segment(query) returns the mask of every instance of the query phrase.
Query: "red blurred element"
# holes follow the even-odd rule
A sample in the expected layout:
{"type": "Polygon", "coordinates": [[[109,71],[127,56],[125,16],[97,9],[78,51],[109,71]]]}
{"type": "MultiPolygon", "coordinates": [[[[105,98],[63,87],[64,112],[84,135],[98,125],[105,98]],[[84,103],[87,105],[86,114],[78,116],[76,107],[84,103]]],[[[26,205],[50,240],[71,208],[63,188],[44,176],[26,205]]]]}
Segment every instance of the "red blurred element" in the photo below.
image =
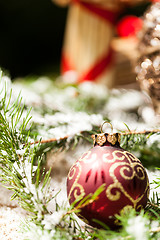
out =
{"type": "MultiPolygon", "coordinates": [[[[107,53],[103,54],[105,55],[97,61],[92,67],[82,74],[78,76],[77,82],[80,83],[86,81],[95,81],[95,79],[99,77],[103,72],[110,68],[114,61],[114,53],[112,48],[110,48],[107,53]]],[[[61,69],[62,73],[64,73],[68,71],[75,71],[76,73],[75,67],[70,62],[67,58],[63,52],[61,64],[61,69]]]]}
{"type": "Polygon", "coordinates": [[[131,15],[128,15],[121,19],[117,25],[117,32],[120,37],[125,37],[136,36],[137,32],[141,30],[143,25],[143,21],[139,17],[131,15]]]}
{"type": "Polygon", "coordinates": [[[96,219],[104,223],[114,230],[117,226],[115,220],[115,214],[118,214],[127,207],[134,208],[138,211],[142,208],[146,206],[149,192],[149,184],[147,174],[141,162],[132,154],[126,151],[119,146],[110,144],[106,141],[103,146],[96,145],[79,159],[75,163],[70,169],[67,180],[67,194],[71,205],[76,199],[79,204],[78,198],[81,197],[83,199],[90,194],[92,194],[101,186],[105,183],[105,190],[99,195],[97,199],[81,209],[80,215],[87,220],[87,223],[95,227],[100,227],[100,224],[95,223],[93,219],[96,219]]]}

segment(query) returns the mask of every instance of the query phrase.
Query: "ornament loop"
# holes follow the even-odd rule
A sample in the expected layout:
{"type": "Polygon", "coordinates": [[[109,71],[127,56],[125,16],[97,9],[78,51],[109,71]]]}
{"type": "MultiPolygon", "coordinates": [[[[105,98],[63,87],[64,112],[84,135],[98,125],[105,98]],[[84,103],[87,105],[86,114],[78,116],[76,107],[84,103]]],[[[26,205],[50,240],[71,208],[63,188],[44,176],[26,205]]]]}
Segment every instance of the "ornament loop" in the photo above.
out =
{"type": "Polygon", "coordinates": [[[105,133],[103,132],[103,128],[104,124],[109,124],[111,126],[111,130],[113,134],[113,127],[111,123],[107,121],[104,121],[103,124],[102,124],[100,129],[101,133],[105,133]]]}

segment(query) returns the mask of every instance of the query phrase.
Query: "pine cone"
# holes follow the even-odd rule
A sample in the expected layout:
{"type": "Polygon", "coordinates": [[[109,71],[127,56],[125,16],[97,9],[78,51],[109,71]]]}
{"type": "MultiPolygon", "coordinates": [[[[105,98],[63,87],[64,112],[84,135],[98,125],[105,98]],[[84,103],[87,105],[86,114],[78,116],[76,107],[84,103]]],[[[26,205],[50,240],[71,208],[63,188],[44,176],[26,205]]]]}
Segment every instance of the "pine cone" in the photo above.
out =
{"type": "Polygon", "coordinates": [[[138,47],[139,57],[136,69],[137,75],[137,79],[140,83],[140,87],[148,93],[152,100],[156,113],[160,114],[160,2],[151,5],[149,9],[146,12],[144,16],[144,23],[142,31],[139,34],[139,42],[138,47]]]}

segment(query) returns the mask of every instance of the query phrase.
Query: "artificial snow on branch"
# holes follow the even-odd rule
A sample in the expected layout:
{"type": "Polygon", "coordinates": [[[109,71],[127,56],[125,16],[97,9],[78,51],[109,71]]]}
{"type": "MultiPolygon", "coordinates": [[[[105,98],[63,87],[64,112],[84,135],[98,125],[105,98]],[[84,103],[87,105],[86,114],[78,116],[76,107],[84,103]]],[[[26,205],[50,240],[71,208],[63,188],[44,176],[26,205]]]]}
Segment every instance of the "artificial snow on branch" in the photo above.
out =
{"type": "MultiPolygon", "coordinates": [[[[54,137],[50,138],[48,134],[44,140],[40,132],[41,126],[47,132],[50,128],[54,129],[58,126],[69,125],[68,120],[62,123],[58,118],[57,112],[61,113],[64,117],[64,108],[59,109],[55,111],[45,108],[51,118],[51,123],[54,115],[56,121],[56,125],[45,126],[46,121],[42,118],[46,116],[47,112],[43,113],[43,103],[39,108],[33,104],[33,110],[26,104],[21,96],[15,94],[14,83],[9,82],[5,76],[1,76],[0,93],[0,171],[1,181],[9,190],[13,191],[12,199],[18,199],[20,206],[24,208],[30,215],[29,221],[25,225],[23,229],[27,239],[35,239],[39,240],[44,239],[52,240],[57,239],[71,240],[88,239],[134,239],[139,240],[138,236],[147,240],[160,238],[160,219],[159,215],[160,211],[160,197],[158,192],[160,185],[160,180],[158,176],[154,178],[153,196],[148,203],[146,209],[138,214],[133,210],[116,216],[122,227],[117,231],[112,231],[107,228],[101,229],[92,228],[80,222],[77,218],[74,213],[80,210],[87,201],[77,208],[66,204],[59,205],[56,201],[59,194],[51,188],[50,181],[51,180],[50,171],[46,172],[42,165],[45,154],[53,149],[71,150],[70,145],[76,145],[79,141],[82,145],[87,142],[91,144],[91,135],[99,130],[100,126],[105,119],[110,119],[109,111],[100,111],[95,115],[86,111],[82,114],[78,115],[79,112],[72,109],[72,117],[77,113],[77,118],[81,115],[81,126],[85,120],[87,128],[79,128],[70,135],[64,131],[62,137],[54,137]],[[55,208],[53,212],[49,212],[48,205],[51,200],[55,200],[55,208]],[[36,123],[32,121],[36,112],[41,120],[36,123]],[[137,234],[141,231],[141,235],[137,234]]],[[[122,145],[131,151],[133,151],[139,155],[139,159],[148,167],[156,168],[158,166],[160,157],[160,148],[158,138],[159,130],[155,129],[148,130],[129,131],[125,132],[121,131],[122,145]]],[[[110,98],[114,99],[115,93],[105,98],[101,99],[99,103],[105,102],[109,103],[110,98]]],[[[98,196],[94,194],[87,199],[88,203],[98,196]]],[[[64,89],[59,86],[58,91],[64,94],[64,89]]],[[[80,100],[81,91],[77,101],[82,103],[85,97],[80,100]]],[[[94,94],[95,100],[99,101],[94,94]]],[[[86,102],[89,103],[88,96],[86,102]]]]}

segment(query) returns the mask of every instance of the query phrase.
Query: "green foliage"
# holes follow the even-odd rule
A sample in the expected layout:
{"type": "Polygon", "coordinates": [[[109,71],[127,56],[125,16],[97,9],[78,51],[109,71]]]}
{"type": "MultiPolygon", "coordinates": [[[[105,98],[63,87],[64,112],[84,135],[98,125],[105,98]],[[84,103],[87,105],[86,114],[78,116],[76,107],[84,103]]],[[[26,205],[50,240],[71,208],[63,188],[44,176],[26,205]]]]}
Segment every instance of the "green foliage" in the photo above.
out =
{"type": "Polygon", "coordinates": [[[154,141],[152,144],[148,144],[148,140],[151,135],[159,135],[159,133],[144,134],[129,134],[125,133],[127,134],[121,136],[121,147],[127,150],[132,152],[136,155],[137,155],[145,167],[154,169],[156,167],[154,166],[159,166],[160,162],[160,148],[159,143],[158,141],[154,141]]]}
{"type": "MultiPolygon", "coordinates": [[[[160,177],[158,177],[153,181],[156,185],[156,188],[160,187],[160,177]]],[[[157,168],[157,170],[160,170],[160,168],[157,168]]]]}
{"type": "Polygon", "coordinates": [[[41,162],[42,158],[38,157],[36,161],[38,165],[34,166],[35,159],[38,146],[34,145],[31,146],[30,142],[28,141],[30,132],[26,130],[28,123],[30,119],[30,110],[28,110],[25,116],[23,116],[24,106],[22,103],[22,99],[19,95],[15,101],[12,101],[12,89],[8,96],[7,92],[5,88],[5,93],[1,100],[0,125],[0,170],[1,182],[10,190],[14,192],[12,199],[17,199],[22,207],[26,210],[32,214],[33,218],[37,219],[41,216],[43,219],[43,214],[48,212],[46,206],[49,200],[47,196],[49,192],[50,172],[45,173],[40,176],[41,162]]]}
{"type": "MultiPolygon", "coordinates": [[[[26,106],[22,103],[22,99],[20,95],[14,100],[12,97],[12,90],[8,91],[5,85],[1,92],[0,113],[0,175],[2,183],[10,190],[13,191],[12,199],[18,199],[20,205],[30,214],[31,218],[24,226],[24,231],[26,231],[26,239],[56,239],[73,240],[88,239],[92,240],[125,239],[142,239],[146,240],[153,239],[157,240],[160,239],[160,196],[156,191],[160,186],[160,180],[159,175],[154,181],[155,187],[152,198],[148,203],[147,207],[139,213],[132,209],[129,209],[116,216],[120,228],[113,231],[103,224],[103,229],[97,229],[81,224],[74,213],[78,214],[83,207],[97,199],[100,193],[105,189],[103,185],[93,194],[82,199],[68,207],[65,205],[60,206],[56,204],[56,208],[54,212],[50,213],[47,207],[49,202],[53,199],[56,201],[57,194],[51,191],[50,186],[50,169],[47,173],[42,167],[44,158],[46,153],[54,149],[54,151],[74,148],[82,140],[91,143],[91,139],[90,135],[96,133],[99,126],[93,126],[92,130],[76,134],[70,141],[65,136],[63,139],[36,143],[36,133],[34,131],[34,126],[29,126],[30,116],[30,108],[26,113],[26,106]],[[142,237],[138,238],[138,234],[142,237]],[[32,143],[30,139],[32,137],[32,143]]],[[[148,145],[146,134],[124,134],[122,138],[121,146],[126,149],[139,154],[139,157],[146,166],[159,166],[159,159],[160,151],[158,142],[148,145]]]]}

